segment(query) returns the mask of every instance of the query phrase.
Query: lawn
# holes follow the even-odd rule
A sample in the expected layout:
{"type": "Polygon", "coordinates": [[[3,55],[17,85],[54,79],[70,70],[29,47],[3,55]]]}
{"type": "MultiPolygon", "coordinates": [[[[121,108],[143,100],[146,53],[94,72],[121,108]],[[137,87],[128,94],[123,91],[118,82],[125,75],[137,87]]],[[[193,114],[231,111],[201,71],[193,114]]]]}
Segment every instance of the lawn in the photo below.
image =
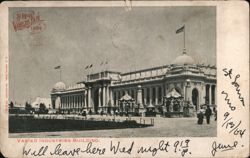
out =
{"type": "MultiPolygon", "coordinates": [[[[28,137],[26,138],[33,137],[39,138],[54,137],[110,137],[216,137],[217,133],[217,123],[212,116],[210,124],[206,124],[205,118],[203,124],[198,126],[196,118],[170,118],[154,117],[154,126],[142,128],[137,128],[115,129],[94,130],[82,131],[66,131],[48,132],[26,133],[20,133],[10,134],[10,137],[28,137]]],[[[145,120],[146,123],[149,123],[151,118],[142,118],[141,121],[145,120]]],[[[140,118],[130,118],[139,122],[140,118]]],[[[126,119],[124,118],[115,118],[118,119],[126,119]]],[[[107,116],[102,116],[105,117],[107,116]]]]}

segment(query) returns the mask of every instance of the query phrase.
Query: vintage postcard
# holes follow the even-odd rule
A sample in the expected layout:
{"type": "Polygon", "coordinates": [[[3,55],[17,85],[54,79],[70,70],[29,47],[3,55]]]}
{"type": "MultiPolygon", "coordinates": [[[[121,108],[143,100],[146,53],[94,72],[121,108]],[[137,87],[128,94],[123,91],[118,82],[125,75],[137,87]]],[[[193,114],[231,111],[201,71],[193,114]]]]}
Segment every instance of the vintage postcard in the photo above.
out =
{"type": "Polygon", "coordinates": [[[0,5],[0,26],[1,78],[0,151],[6,157],[161,157],[249,157],[249,5],[243,1],[225,2],[201,1],[129,1],[41,2],[5,2],[0,5]]]}

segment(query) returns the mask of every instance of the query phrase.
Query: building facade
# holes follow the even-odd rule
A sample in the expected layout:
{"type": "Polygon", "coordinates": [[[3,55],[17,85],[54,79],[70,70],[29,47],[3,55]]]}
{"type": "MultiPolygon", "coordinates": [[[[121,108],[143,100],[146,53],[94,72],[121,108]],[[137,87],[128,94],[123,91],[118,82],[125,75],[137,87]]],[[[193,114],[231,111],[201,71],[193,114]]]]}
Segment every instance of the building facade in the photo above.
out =
{"type": "Polygon", "coordinates": [[[155,107],[157,112],[161,107],[165,106],[164,97],[174,89],[183,99],[181,107],[188,103],[191,107],[192,105],[194,111],[198,111],[204,104],[215,106],[216,104],[216,66],[204,65],[198,64],[185,52],[176,58],[171,64],[127,73],[123,73],[111,71],[105,71],[87,75],[87,79],[72,86],[67,86],[62,82],[56,83],[51,92],[52,107],[67,113],[79,113],[84,110],[88,112],[97,113],[101,111],[105,113],[110,113],[114,110],[120,109],[119,100],[126,94],[130,96],[134,99],[135,108],[142,109],[142,111],[148,107],[155,107]]]}

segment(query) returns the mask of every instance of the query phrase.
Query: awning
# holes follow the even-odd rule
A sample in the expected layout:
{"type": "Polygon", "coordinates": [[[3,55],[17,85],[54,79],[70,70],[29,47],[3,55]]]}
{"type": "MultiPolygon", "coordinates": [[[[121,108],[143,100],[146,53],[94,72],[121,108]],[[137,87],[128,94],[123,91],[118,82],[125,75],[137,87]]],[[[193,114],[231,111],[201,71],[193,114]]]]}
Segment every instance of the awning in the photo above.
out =
{"type": "Polygon", "coordinates": [[[134,100],[130,95],[129,96],[127,92],[126,94],[119,99],[119,101],[134,101],[134,100]]]}
{"type": "Polygon", "coordinates": [[[171,91],[171,92],[168,93],[166,97],[167,98],[180,98],[181,96],[182,95],[178,93],[174,87],[171,91]]]}
{"type": "Polygon", "coordinates": [[[149,106],[145,107],[148,108],[155,108],[155,106],[150,103],[149,106]]]}

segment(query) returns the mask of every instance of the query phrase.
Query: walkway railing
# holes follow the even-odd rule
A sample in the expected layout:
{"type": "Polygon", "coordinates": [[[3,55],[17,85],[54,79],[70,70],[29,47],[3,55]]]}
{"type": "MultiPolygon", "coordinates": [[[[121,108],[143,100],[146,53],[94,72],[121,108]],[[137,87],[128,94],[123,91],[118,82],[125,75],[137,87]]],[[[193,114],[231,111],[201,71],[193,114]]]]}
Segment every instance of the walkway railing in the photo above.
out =
{"type": "Polygon", "coordinates": [[[56,119],[77,120],[81,120],[98,121],[116,122],[132,121],[136,121],[136,123],[146,125],[154,125],[154,118],[144,117],[131,117],[113,116],[103,116],[97,115],[85,116],[73,115],[75,116],[69,115],[46,115],[42,114],[44,115],[34,115],[34,118],[37,119],[56,119]]]}

